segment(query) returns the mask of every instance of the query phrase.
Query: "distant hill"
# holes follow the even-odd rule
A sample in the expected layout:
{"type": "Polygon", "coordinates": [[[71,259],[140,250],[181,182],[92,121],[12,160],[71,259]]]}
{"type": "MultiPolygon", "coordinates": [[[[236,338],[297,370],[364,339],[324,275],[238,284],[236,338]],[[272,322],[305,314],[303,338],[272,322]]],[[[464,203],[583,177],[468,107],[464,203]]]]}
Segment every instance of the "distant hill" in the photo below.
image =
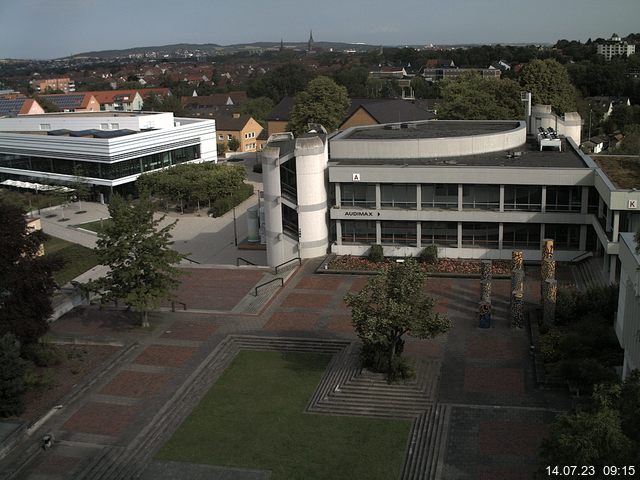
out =
{"type": "MultiPolygon", "coordinates": [[[[160,46],[154,46],[136,47],[125,49],[93,51],[76,54],[65,58],[99,58],[103,59],[116,58],[124,58],[132,56],[147,56],[152,55],[158,58],[166,56],[170,57],[198,56],[229,54],[243,51],[272,50],[280,48],[280,42],[256,42],[240,44],[228,45],[211,44],[194,44],[184,43],[160,46]]],[[[349,49],[354,49],[358,51],[364,51],[380,47],[371,45],[336,42],[314,42],[314,46],[320,49],[343,51],[349,49]]],[[[284,42],[285,49],[295,49],[302,50],[307,48],[307,42],[284,42]]]]}

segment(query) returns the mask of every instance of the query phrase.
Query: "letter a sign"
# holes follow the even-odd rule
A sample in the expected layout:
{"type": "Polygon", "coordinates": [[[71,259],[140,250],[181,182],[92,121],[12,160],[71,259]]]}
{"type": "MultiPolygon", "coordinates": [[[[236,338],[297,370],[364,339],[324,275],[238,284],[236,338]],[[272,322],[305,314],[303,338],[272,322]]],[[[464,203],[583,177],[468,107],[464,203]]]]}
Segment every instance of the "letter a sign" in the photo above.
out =
{"type": "Polygon", "coordinates": [[[361,178],[359,173],[353,173],[352,176],[352,181],[354,182],[358,182],[362,179],[361,178]]]}

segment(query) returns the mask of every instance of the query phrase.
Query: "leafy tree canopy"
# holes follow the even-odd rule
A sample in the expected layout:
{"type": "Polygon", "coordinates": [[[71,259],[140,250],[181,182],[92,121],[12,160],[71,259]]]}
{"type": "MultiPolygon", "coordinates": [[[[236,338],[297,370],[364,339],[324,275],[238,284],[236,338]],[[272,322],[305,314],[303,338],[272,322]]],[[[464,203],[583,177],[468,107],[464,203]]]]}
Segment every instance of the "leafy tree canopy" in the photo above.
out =
{"type": "Polygon", "coordinates": [[[0,334],[13,333],[23,345],[35,342],[49,329],[47,320],[52,313],[51,298],[55,285],[52,273],[63,266],[62,258],[55,256],[37,256],[44,236],[41,231],[28,232],[25,219],[20,208],[0,200],[0,253],[0,293],[0,334]]]}
{"type": "Polygon", "coordinates": [[[247,92],[250,97],[268,97],[272,99],[274,103],[278,103],[286,96],[293,96],[304,89],[309,81],[312,79],[313,75],[306,67],[296,64],[288,63],[268,72],[263,76],[252,83],[248,88],[247,92]]]}
{"type": "Polygon", "coordinates": [[[346,88],[336,84],[330,77],[320,76],[310,82],[305,90],[297,95],[290,116],[289,129],[297,135],[305,133],[309,123],[317,123],[322,125],[329,131],[335,131],[343,121],[350,104],[346,88]]]}
{"type": "Polygon", "coordinates": [[[443,82],[441,89],[443,99],[438,108],[438,119],[493,120],[516,119],[524,117],[524,112],[520,97],[520,87],[515,81],[508,79],[497,79],[482,77],[476,73],[463,74],[459,79],[443,82]]]}
{"type": "Polygon", "coordinates": [[[525,90],[532,93],[532,100],[534,104],[540,104],[551,105],[554,111],[561,114],[574,111],[576,110],[576,91],[570,79],[566,68],[557,61],[552,59],[534,60],[525,65],[522,70],[520,77],[520,83],[525,90]]]}
{"type": "Polygon", "coordinates": [[[148,326],[147,313],[158,309],[162,301],[172,298],[172,292],[178,286],[180,271],[175,265],[185,256],[171,249],[171,233],[176,221],[162,228],[158,227],[164,218],[154,219],[152,204],[148,199],[142,199],[132,205],[116,194],[109,205],[109,211],[112,221],[106,223],[99,233],[96,250],[100,263],[109,267],[107,275],[85,285],[88,290],[98,292],[103,303],[120,299],[134,311],[141,313],[142,326],[148,326]]]}
{"type": "Polygon", "coordinates": [[[249,99],[240,106],[240,113],[244,115],[245,114],[252,116],[255,120],[264,125],[269,114],[274,106],[274,101],[267,97],[259,97],[257,98],[249,99]]]}
{"type": "Polygon", "coordinates": [[[401,355],[404,343],[402,337],[406,334],[423,339],[432,338],[444,333],[452,326],[446,315],[433,312],[435,301],[424,294],[424,285],[426,274],[414,259],[406,259],[404,263],[394,264],[383,273],[371,279],[359,293],[350,293],[345,296],[345,302],[352,310],[352,320],[356,333],[363,343],[363,360],[365,365],[394,374],[393,370],[397,358],[401,355]]]}
{"type": "Polygon", "coordinates": [[[0,337],[0,417],[6,417],[14,415],[19,415],[24,409],[24,402],[23,398],[25,391],[24,375],[25,373],[25,363],[20,357],[20,344],[15,335],[7,333],[0,337]]]}

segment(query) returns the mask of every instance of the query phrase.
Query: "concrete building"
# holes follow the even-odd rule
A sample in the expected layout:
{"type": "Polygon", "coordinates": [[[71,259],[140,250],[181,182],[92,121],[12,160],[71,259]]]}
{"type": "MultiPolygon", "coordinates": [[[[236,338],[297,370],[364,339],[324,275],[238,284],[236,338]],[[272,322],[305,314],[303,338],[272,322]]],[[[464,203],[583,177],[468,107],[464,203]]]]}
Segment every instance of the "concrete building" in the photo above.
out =
{"type": "Polygon", "coordinates": [[[624,185],[610,180],[606,168],[578,150],[580,117],[572,113],[555,119],[541,107],[539,116],[532,115],[529,128],[524,121],[432,121],[351,128],[328,139],[321,135],[296,139],[279,135],[271,138],[262,154],[265,202],[268,260],[273,265],[298,255],[302,257],[328,252],[365,256],[372,244],[382,244],[385,255],[404,257],[418,254],[425,246],[436,244],[442,257],[509,259],[513,249],[522,249],[527,260],[539,260],[542,239],[554,238],[556,259],[567,262],[590,252],[601,257],[603,269],[613,283],[619,272],[619,233],[640,228],[640,185],[624,185]],[[557,126],[551,133],[545,125],[551,123],[557,126]]]}
{"type": "Polygon", "coordinates": [[[637,246],[632,233],[621,233],[619,245],[619,256],[621,264],[620,277],[620,289],[617,316],[615,326],[615,331],[621,346],[624,350],[624,360],[622,376],[624,379],[633,369],[640,369],[640,256],[636,251],[637,246]]]}
{"type": "Polygon", "coordinates": [[[134,192],[134,183],[140,174],[157,170],[181,163],[213,161],[217,160],[215,122],[211,120],[174,118],[172,113],[146,113],[100,112],[96,113],[56,113],[0,119],[0,182],[8,179],[41,183],[56,183],[75,182],[79,175],[91,185],[96,198],[101,194],[108,198],[113,191],[126,194],[134,192]]]}
{"type": "Polygon", "coordinates": [[[611,38],[603,43],[598,43],[596,46],[598,55],[602,55],[606,61],[610,61],[613,56],[629,56],[635,54],[635,45],[622,40],[618,35],[614,33],[611,38]]]}

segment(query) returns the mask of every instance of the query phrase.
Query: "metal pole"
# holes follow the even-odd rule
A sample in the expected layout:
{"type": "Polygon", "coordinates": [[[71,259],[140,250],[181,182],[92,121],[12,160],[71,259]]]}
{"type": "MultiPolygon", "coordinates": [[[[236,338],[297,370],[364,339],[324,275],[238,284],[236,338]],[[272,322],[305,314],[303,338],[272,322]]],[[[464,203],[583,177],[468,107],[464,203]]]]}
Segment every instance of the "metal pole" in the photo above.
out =
{"type": "Polygon", "coordinates": [[[236,247],[238,244],[237,233],[236,220],[236,216],[235,207],[233,207],[233,223],[234,237],[234,241],[236,247]]]}

